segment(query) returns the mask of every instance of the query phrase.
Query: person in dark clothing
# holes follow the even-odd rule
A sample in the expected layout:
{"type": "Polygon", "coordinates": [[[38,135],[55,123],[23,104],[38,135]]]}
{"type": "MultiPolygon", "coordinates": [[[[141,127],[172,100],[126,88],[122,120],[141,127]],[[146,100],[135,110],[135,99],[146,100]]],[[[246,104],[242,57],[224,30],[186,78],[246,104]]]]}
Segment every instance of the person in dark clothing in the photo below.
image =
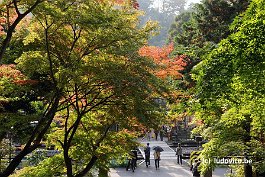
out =
{"type": "Polygon", "coordinates": [[[161,131],[160,129],[160,140],[163,141],[164,132],[163,128],[161,131]]]}
{"type": "Polygon", "coordinates": [[[149,147],[149,143],[147,143],[147,145],[144,150],[145,154],[145,158],[146,166],[147,168],[149,164],[150,166],[150,152],[151,148],[149,147]]]}
{"type": "Polygon", "coordinates": [[[180,143],[179,143],[177,148],[176,148],[177,162],[177,163],[182,165],[182,148],[180,143]]]}
{"type": "Polygon", "coordinates": [[[157,142],[158,138],[158,133],[160,133],[156,130],[154,131],[155,135],[155,139],[157,142]]]}
{"type": "Polygon", "coordinates": [[[193,163],[190,170],[192,171],[193,177],[200,177],[200,172],[198,168],[200,164],[200,160],[199,162],[196,158],[194,164],[193,163]]]}
{"type": "Polygon", "coordinates": [[[137,157],[137,149],[136,148],[130,151],[132,152],[129,153],[130,157],[126,168],[126,171],[128,171],[131,165],[132,172],[133,170],[133,173],[136,167],[137,157]]]}

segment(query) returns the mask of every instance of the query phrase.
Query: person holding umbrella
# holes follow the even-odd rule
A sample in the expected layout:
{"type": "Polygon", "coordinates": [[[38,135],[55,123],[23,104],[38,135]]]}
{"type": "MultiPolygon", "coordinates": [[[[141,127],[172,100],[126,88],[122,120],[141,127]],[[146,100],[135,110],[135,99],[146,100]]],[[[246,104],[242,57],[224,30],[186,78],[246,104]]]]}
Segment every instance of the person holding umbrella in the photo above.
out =
{"type": "Polygon", "coordinates": [[[160,146],[156,146],[152,149],[155,150],[154,153],[154,157],[156,170],[159,169],[160,154],[160,152],[164,151],[163,150],[160,146]]]}

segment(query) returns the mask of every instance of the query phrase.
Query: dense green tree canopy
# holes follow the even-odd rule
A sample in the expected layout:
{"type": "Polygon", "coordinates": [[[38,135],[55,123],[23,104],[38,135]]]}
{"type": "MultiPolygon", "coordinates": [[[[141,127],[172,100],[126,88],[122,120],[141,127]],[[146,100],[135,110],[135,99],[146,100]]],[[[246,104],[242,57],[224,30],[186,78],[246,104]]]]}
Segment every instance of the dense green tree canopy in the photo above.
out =
{"type": "Polygon", "coordinates": [[[205,135],[209,137],[210,141],[204,150],[205,157],[236,155],[242,155],[246,154],[250,155],[253,162],[253,166],[259,171],[264,171],[264,130],[265,132],[264,97],[264,42],[264,20],[265,10],[264,1],[256,1],[254,0],[244,15],[236,19],[231,28],[235,32],[220,42],[219,46],[208,55],[201,63],[196,66],[194,70],[196,77],[197,84],[196,91],[198,100],[197,116],[203,120],[205,128],[205,135]]]}
{"type": "Polygon", "coordinates": [[[224,38],[226,38],[231,32],[229,29],[229,25],[232,23],[234,18],[245,10],[247,6],[249,1],[237,1],[215,0],[205,0],[200,3],[196,4],[192,7],[186,11],[176,17],[175,21],[172,25],[170,30],[169,41],[173,41],[176,47],[176,52],[188,54],[194,60],[200,59],[202,55],[206,54],[219,42],[224,38]]]}
{"type": "MultiPolygon", "coordinates": [[[[202,124],[193,131],[208,140],[201,154],[202,158],[211,159],[215,157],[240,156],[251,159],[254,163],[245,165],[245,175],[249,177],[251,168],[260,173],[265,171],[264,136],[265,129],[264,98],[264,72],[265,0],[253,0],[250,5],[247,0],[205,0],[177,16],[169,34],[170,45],[163,48],[145,46],[157,29],[155,24],[148,21],[151,13],[155,20],[168,24],[171,17],[182,10],[186,1],[173,1],[163,0],[161,8],[150,6],[154,1],[139,1],[140,7],[135,0],[101,0],[79,1],[74,0],[42,1],[14,1],[1,1],[0,36],[1,48],[0,63],[6,63],[0,66],[0,133],[1,147],[5,146],[8,135],[12,134],[14,140],[23,143],[22,150],[12,161],[3,171],[0,176],[9,176],[16,168],[24,157],[33,152],[43,143],[56,145],[60,153],[50,158],[42,157],[31,166],[18,171],[13,176],[49,176],[53,175],[84,176],[90,173],[92,169],[109,169],[111,159],[119,158],[137,144],[135,139],[142,128],[158,127],[165,118],[165,107],[157,104],[156,99],[167,98],[169,89],[168,80],[173,90],[170,95],[174,103],[170,107],[168,117],[183,117],[190,113],[202,124]],[[145,10],[146,16],[139,22],[142,13],[138,8],[145,10]],[[29,123],[37,120],[38,124],[34,127],[29,123]],[[27,18],[28,13],[32,14],[27,18]]],[[[217,165],[212,163],[201,165],[203,172],[217,165]]],[[[167,37],[162,37],[155,45],[161,45],[167,37]]],[[[0,157],[8,156],[8,151],[4,150],[0,157]]],[[[241,169],[242,164],[235,167],[241,169]]]]}

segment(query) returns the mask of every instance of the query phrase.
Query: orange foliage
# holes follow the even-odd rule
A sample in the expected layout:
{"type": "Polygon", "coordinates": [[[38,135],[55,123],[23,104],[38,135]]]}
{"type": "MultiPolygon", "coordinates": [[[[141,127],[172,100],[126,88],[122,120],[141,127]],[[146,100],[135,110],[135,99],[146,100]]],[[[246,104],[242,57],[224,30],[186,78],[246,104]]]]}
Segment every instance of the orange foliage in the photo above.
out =
{"type": "Polygon", "coordinates": [[[133,8],[138,9],[139,9],[139,4],[136,0],[132,0],[132,4],[133,8]]]}
{"type": "Polygon", "coordinates": [[[19,85],[33,85],[38,83],[38,81],[34,80],[18,80],[16,81],[12,81],[16,84],[19,85]]]}
{"type": "Polygon", "coordinates": [[[114,1],[118,4],[123,4],[124,2],[124,0],[116,0],[114,1]]]}
{"type": "Polygon", "coordinates": [[[20,79],[24,77],[24,75],[18,70],[17,70],[15,65],[13,64],[9,64],[11,65],[1,65],[0,68],[0,77],[4,77],[16,79],[20,79]]]}
{"type": "Polygon", "coordinates": [[[182,74],[178,72],[182,70],[183,70],[186,65],[187,65],[188,57],[185,55],[181,55],[171,58],[170,55],[174,48],[173,44],[172,43],[168,45],[161,48],[160,47],[150,46],[145,46],[139,49],[139,55],[142,56],[150,58],[157,64],[161,67],[160,68],[158,71],[154,71],[155,75],[156,75],[161,78],[166,78],[164,77],[172,76],[176,78],[181,78],[182,76],[182,74]]]}
{"type": "Polygon", "coordinates": [[[203,125],[204,124],[203,120],[197,120],[196,123],[198,126],[203,125]]]}
{"type": "Polygon", "coordinates": [[[34,80],[26,79],[26,76],[21,73],[22,72],[16,69],[16,65],[12,64],[9,65],[1,65],[0,68],[0,78],[4,78],[3,77],[11,79],[12,82],[17,85],[22,85],[35,84],[39,81],[34,80]]]}
{"type": "Polygon", "coordinates": [[[128,126],[129,124],[131,128],[132,127],[133,130],[138,130],[136,131],[143,130],[145,129],[145,126],[141,123],[140,122],[136,117],[131,117],[133,118],[129,118],[128,121],[128,126]]]}

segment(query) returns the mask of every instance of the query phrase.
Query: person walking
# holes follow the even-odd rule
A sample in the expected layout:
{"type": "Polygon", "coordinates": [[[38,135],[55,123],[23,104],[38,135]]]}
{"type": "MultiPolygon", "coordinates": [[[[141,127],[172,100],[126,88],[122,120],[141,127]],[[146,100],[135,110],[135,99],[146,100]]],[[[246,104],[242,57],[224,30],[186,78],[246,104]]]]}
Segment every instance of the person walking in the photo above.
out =
{"type": "Polygon", "coordinates": [[[147,140],[150,141],[151,139],[151,130],[148,130],[147,133],[147,140]]]}
{"type": "Polygon", "coordinates": [[[182,148],[180,143],[178,143],[178,147],[176,148],[177,162],[177,163],[182,165],[182,148]]]}
{"type": "Polygon", "coordinates": [[[200,177],[200,172],[198,168],[200,164],[200,161],[197,159],[195,159],[195,161],[192,165],[190,170],[192,171],[193,177],[200,177]]]}
{"type": "Polygon", "coordinates": [[[163,141],[164,131],[162,128],[159,133],[160,135],[160,140],[163,141]]]}
{"type": "Polygon", "coordinates": [[[167,127],[167,135],[168,141],[171,141],[171,128],[169,127],[167,127]]]}
{"type": "Polygon", "coordinates": [[[154,157],[156,170],[159,169],[160,153],[160,152],[155,150],[154,153],[154,157]]]}
{"type": "Polygon", "coordinates": [[[129,157],[128,161],[129,159],[128,163],[126,167],[126,171],[128,171],[131,166],[131,168],[134,173],[135,167],[136,169],[137,155],[137,150],[135,147],[134,149],[130,151],[129,156],[129,157]]]}
{"type": "Polygon", "coordinates": [[[150,151],[151,149],[148,142],[147,145],[144,150],[145,156],[146,167],[148,167],[149,164],[150,166],[150,151]]]}
{"type": "Polygon", "coordinates": [[[158,138],[158,135],[159,131],[157,130],[154,131],[155,135],[155,139],[157,142],[158,138]]]}

